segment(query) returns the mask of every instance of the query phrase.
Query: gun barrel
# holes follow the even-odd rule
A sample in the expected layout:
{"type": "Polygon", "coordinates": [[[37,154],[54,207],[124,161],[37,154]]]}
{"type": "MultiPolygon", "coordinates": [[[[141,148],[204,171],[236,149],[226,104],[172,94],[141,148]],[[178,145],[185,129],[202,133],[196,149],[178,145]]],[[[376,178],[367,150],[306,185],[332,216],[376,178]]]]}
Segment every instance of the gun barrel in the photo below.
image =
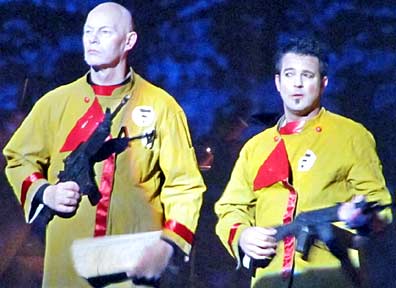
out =
{"type": "Polygon", "coordinates": [[[128,102],[131,97],[131,96],[127,94],[122,100],[116,108],[112,113],[111,115],[111,119],[115,119],[114,118],[125,104],[128,102]]]}

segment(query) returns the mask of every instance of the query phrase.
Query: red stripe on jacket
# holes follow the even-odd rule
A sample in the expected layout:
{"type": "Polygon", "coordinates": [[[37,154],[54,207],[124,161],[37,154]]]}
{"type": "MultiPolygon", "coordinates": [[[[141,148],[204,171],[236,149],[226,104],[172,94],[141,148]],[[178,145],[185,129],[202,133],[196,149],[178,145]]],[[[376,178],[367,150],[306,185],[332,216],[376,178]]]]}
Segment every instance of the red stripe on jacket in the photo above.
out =
{"type": "Polygon", "coordinates": [[[40,179],[42,179],[45,177],[39,172],[34,172],[23,181],[21,189],[21,194],[20,199],[21,205],[23,208],[26,201],[27,193],[31,185],[36,181],[40,179]]]}
{"type": "Polygon", "coordinates": [[[181,237],[187,242],[191,245],[193,242],[194,237],[194,233],[185,226],[182,224],[174,220],[169,220],[164,224],[164,228],[172,231],[181,237]]]}

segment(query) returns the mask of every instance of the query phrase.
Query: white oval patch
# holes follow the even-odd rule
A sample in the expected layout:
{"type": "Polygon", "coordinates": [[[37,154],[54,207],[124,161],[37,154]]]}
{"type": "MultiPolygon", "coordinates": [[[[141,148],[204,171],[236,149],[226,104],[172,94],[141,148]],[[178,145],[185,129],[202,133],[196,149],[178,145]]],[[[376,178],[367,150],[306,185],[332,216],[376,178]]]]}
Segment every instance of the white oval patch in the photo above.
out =
{"type": "Polygon", "coordinates": [[[304,156],[301,157],[298,162],[298,171],[305,172],[310,170],[313,166],[317,158],[317,157],[314,152],[308,149],[305,153],[304,156]]]}
{"type": "Polygon", "coordinates": [[[132,119],[137,126],[140,127],[146,127],[151,126],[155,123],[156,119],[155,111],[154,111],[153,107],[149,106],[136,106],[132,112],[132,119]]]}

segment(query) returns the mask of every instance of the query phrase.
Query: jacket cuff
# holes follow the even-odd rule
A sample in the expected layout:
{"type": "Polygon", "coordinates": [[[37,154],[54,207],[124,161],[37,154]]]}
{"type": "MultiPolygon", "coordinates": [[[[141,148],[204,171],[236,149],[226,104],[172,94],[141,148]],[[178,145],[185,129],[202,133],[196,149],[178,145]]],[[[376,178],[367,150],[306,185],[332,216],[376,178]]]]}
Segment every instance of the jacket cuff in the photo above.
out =
{"type": "Polygon", "coordinates": [[[235,223],[230,229],[229,233],[228,244],[228,249],[232,256],[235,258],[236,262],[236,269],[240,269],[242,261],[243,255],[244,255],[242,251],[239,246],[239,239],[241,235],[241,233],[247,228],[251,226],[247,226],[249,225],[239,223],[235,223]]]}
{"type": "Polygon", "coordinates": [[[21,186],[20,202],[22,207],[24,207],[27,199],[28,197],[28,192],[32,185],[39,180],[44,178],[43,174],[39,172],[35,172],[33,173],[24,179],[21,186]]]}
{"type": "Polygon", "coordinates": [[[178,246],[185,255],[189,255],[191,250],[194,239],[194,233],[188,228],[182,224],[174,220],[167,220],[163,228],[161,238],[166,241],[168,240],[178,246]]]}
{"type": "Polygon", "coordinates": [[[24,212],[26,222],[28,223],[30,219],[29,219],[31,215],[35,214],[35,210],[37,210],[38,205],[33,205],[33,201],[37,201],[36,194],[43,185],[48,185],[48,181],[43,176],[41,173],[35,172],[37,173],[33,173],[24,180],[21,186],[20,202],[24,212]]]}
{"type": "Polygon", "coordinates": [[[44,204],[43,199],[44,190],[51,184],[48,183],[44,183],[39,187],[37,191],[34,195],[31,205],[29,213],[28,220],[29,223],[33,222],[43,207],[44,204]]]}

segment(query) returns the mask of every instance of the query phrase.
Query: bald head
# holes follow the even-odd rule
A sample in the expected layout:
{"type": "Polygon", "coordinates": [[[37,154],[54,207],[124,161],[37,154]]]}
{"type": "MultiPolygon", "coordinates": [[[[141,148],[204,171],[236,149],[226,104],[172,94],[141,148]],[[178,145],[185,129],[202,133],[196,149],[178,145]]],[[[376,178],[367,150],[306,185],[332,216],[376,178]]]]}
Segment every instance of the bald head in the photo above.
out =
{"type": "Polygon", "coordinates": [[[113,2],[107,2],[97,6],[89,12],[84,27],[83,39],[85,59],[87,63],[97,71],[109,68],[115,70],[125,70],[128,54],[133,48],[137,39],[137,35],[133,28],[133,23],[131,14],[125,7],[113,2]]]}
{"type": "Polygon", "coordinates": [[[87,22],[93,17],[101,17],[105,15],[115,20],[120,29],[124,30],[123,32],[127,33],[133,31],[134,29],[133,21],[131,13],[123,6],[117,3],[113,2],[106,2],[98,5],[90,11],[87,17],[87,22]]]}

